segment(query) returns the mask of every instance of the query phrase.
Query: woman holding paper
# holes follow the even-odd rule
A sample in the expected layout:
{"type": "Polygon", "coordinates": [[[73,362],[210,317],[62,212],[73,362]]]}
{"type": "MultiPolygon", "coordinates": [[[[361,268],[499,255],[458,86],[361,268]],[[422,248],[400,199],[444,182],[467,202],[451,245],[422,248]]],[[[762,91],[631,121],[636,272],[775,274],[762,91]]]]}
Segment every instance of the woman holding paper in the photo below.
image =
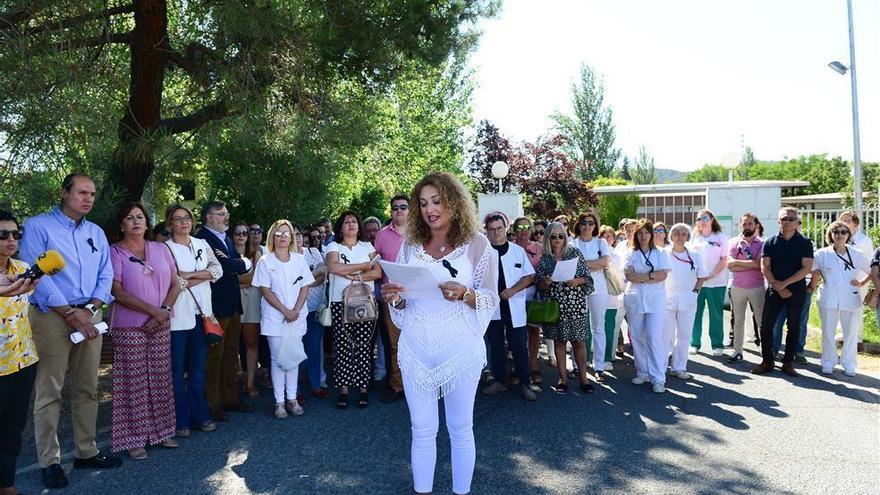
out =
{"type": "Polygon", "coordinates": [[[407,237],[398,256],[398,263],[427,268],[443,282],[430,294],[409,295],[394,279],[382,286],[382,296],[389,304],[393,321],[401,330],[398,355],[412,426],[412,458],[414,493],[432,493],[436,454],[436,437],[439,427],[438,398],[443,397],[451,446],[453,491],[456,495],[470,493],[476,454],[473,431],[473,410],[475,394],[481,372],[486,362],[486,351],[483,336],[499,302],[497,290],[497,255],[486,237],[479,233],[476,209],[470,195],[458,179],[447,173],[431,172],[412,189],[410,204],[418,204],[419,208],[410,209],[407,224],[407,237]]]}
{"type": "Polygon", "coordinates": [[[134,461],[147,459],[146,446],[156,444],[173,449],[179,445],[172,437],[176,430],[175,406],[172,383],[170,321],[172,310],[180,291],[177,268],[170,250],[166,245],[146,240],[150,232],[150,224],[145,207],[139,203],[128,203],[121,208],[117,216],[117,242],[111,246],[111,261],[113,268],[112,294],[115,299],[111,307],[111,333],[114,345],[113,368],[113,398],[111,438],[112,452],[127,450],[134,461]]]}
{"type": "Polygon", "coordinates": [[[262,296],[260,326],[262,335],[267,336],[271,358],[271,375],[275,400],[274,417],[284,419],[289,414],[299,417],[305,412],[296,399],[299,363],[305,358],[302,337],[306,334],[308,309],[306,303],[310,284],[315,280],[304,256],[296,251],[293,226],[289,220],[277,220],[268,231],[267,254],[259,259],[251,284],[258,287],[262,296]],[[287,346],[293,346],[293,354],[299,356],[299,360],[289,358],[288,352],[292,349],[287,346]]]}
{"type": "Polygon", "coordinates": [[[544,337],[553,339],[559,379],[555,388],[556,393],[564,394],[568,391],[565,350],[567,340],[572,344],[581,385],[581,391],[585,393],[594,393],[594,388],[587,376],[586,359],[587,305],[585,301],[594,290],[592,277],[585,259],[577,248],[569,245],[565,228],[560,222],[553,222],[548,225],[543,248],[544,254],[539,262],[535,277],[538,282],[538,288],[545,296],[546,300],[555,301],[559,304],[559,316],[556,324],[544,324],[544,337]],[[553,277],[558,263],[577,259],[573,277],[553,277]]]}

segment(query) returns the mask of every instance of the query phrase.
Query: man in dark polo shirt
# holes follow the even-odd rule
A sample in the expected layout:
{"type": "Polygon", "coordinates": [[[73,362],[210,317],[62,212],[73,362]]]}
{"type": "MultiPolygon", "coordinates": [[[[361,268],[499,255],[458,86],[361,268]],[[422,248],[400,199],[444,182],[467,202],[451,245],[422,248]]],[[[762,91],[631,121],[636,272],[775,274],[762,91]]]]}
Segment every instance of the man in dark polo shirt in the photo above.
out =
{"type": "Polygon", "coordinates": [[[778,314],[783,308],[787,308],[788,320],[785,353],[783,358],[782,371],[791,376],[798,376],[792,364],[799,334],[801,311],[807,297],[805,277],[809,274],[812,268],[813,251],[811,242],[797,231],[798,221],[798,211],[790,207],[783,207],[778,213],[779,234],[771,237],[765,242],[761,260],[761,270],[770,287],[766,291],[761,324],[762,363],[752,370],[752,374],[764,374],[774,370],[773,339],[773,330],[778,314]]]}

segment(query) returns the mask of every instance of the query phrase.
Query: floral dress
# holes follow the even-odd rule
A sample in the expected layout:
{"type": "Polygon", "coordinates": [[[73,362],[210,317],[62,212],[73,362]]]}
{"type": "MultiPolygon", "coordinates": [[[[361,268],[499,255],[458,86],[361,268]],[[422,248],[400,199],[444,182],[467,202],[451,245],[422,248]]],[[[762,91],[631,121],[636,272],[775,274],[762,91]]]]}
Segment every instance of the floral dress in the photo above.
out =
{"type": "MultiPolygon", "coordinates": [[[[545,338],[568,341],[585,341],[587,336],[587,310],[586,297],[594,292],[593,281],[588,269],[585,259],[578,249],[568,245],[563,254],[563,260],[578,259],[575,278],[585,277],[587,282],[581,286],[571,287],[566,282],[553,282],[548,290],[543,292],[545,300],[551,300],[559,303],[559,317],[556,324],[546,324],[542,326],[545,338]]],[[[535,277],[537,283],[545,277],[552,275],[556,265],[555,258],[552,253],[543,255],[539,261],[535,277]]]]}

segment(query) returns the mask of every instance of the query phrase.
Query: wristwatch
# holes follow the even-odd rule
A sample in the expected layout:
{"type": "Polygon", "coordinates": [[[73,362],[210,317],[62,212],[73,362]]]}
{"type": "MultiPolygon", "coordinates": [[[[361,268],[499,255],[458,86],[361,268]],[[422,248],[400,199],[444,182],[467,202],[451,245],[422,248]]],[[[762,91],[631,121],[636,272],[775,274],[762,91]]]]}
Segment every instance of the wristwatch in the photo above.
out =
{"type": "Polygon", "coordinates": [[[173,312],[172,311],[172,307],[167,305],[163,305],[159,307],[169,313],[173,312]]]}
{"type": "Polygon", "coordinates": [[[98,309],[94,304],[90,303],[84,306],[84,309],[88,310],[90,312],[92,317],[95,317],[98,313],[98,309]]]}

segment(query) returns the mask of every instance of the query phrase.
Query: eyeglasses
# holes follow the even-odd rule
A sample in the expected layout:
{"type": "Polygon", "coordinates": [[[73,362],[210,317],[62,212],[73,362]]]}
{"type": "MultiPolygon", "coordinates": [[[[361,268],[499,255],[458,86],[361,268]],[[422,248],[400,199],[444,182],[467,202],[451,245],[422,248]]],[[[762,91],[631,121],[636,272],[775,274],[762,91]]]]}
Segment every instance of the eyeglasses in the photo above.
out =
{"type": "Polygon", "coordinates": [[[401,204],[403,205],[397,205],[391,206],[391,211],[396,211],[400,210],[401,211],[405,211],[409,209],[409,206],[405,204],[401,204]]]}
{"type": "Polygon", "coordinates": [[[235,231],[234,234],[236,236],[246,236],[248,235],[248,231],[244,231],[235,231]]]}
{"type": "Polygon", "coordinates": [[[250,228],[249,230],[251,234],[261,234],[263,231],[263,229],[261,228],[250,228]]]}
{"type": "Polygon", "coordinates": [[[709,222],[713,219],[710,216],[706,215],[703,216],[698,219],[698,220],[702,222],[709,222]]]}
{"type": "Polygon", "coordinates": [[[23,233],[21,230],[0,230],[0,240],[10,240],[10,238],[16,240],[21,240],[23,233]]]}
{"type": "Polygon", "coordinates": [[[850,234],[849,230],[833,230],[831,231],[832,235],[848,235],[850,234]]]}
{"type": "Polygon", "coordinates": [[[171,220],[174,223],[188,223],[192,222],[192,217],[188,216],[183,216],[185,217],[172,217],[171,220]]]}
{"type": "Polygon", "coordinates": [[[537,236],[541,236],[545,235],[545,231],[543,230],[537,230],[533,233],[537,236]]]}
{"type": "Polygon", "coordinates": [[[595,222],[591,220],[586,220],[579,222],[580,225],[585,226],[594,226],[595,224],[595,222]]]}
{"type": "Polygon", "coordinates": [[[552,234],[549,236],[550,240],[564,240],[568,237],[564,234],[552,234]]]}
{"type": "Polygon", "coordinates": [[[514,230],[522,232],[523,231],[527,231],[531,229],[531,226],[527,224],[520,224],[515,226],[514,225],[514,230]]]}
{"type": "Polygon", "coordinates": [[[785,216],[787,217],[783,217],[779,218],[779,221],[782,222],[794,222],[798,219],[796,217],[790,216],[785,216]]]}
{"type": "Polygon", "coordinates": [[[290,238],[291,236],[290,232],[275,232],[274,235],[274,237],[279,238],[290,238]]]}

